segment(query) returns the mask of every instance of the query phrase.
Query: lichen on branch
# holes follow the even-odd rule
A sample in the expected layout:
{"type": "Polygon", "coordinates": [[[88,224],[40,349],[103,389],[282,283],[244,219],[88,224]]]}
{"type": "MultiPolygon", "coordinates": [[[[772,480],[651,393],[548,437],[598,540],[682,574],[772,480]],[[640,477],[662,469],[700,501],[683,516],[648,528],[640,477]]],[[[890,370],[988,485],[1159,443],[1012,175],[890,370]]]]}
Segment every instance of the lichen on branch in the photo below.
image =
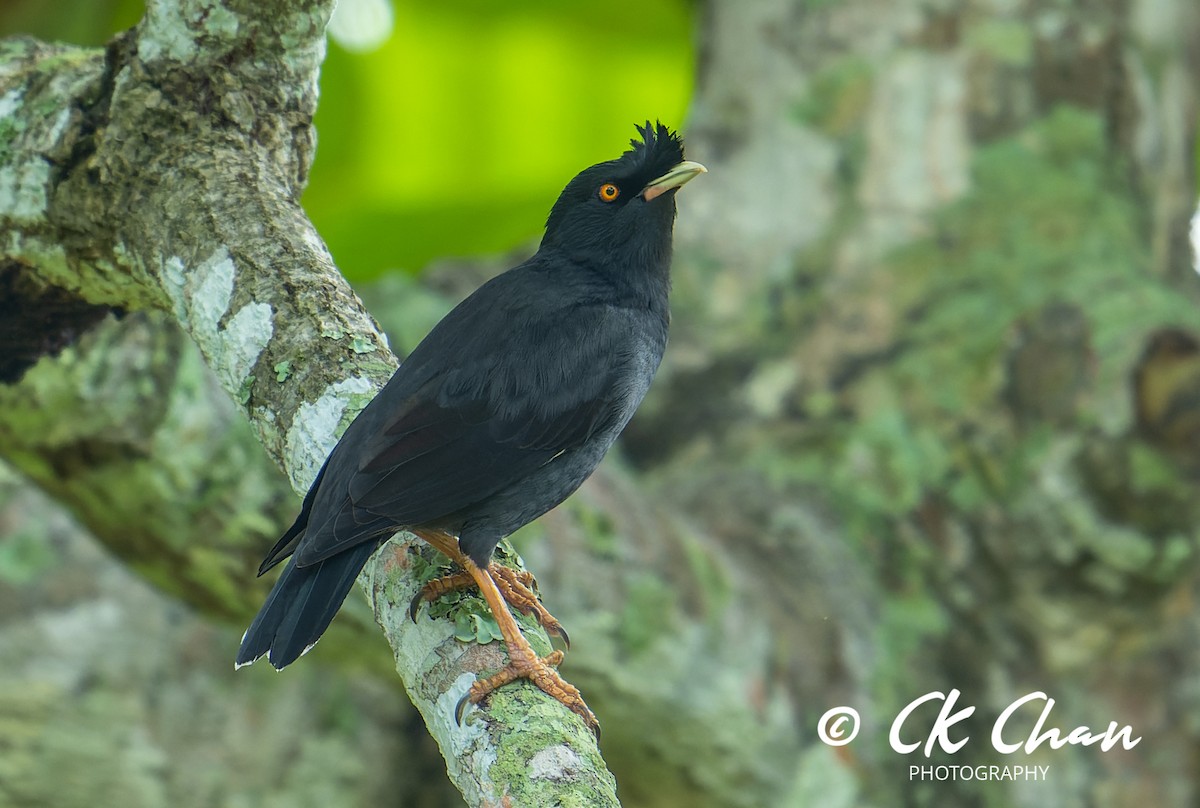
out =
{"type": "MultiPolygon", "coordinates": [[[[216,379],[247,416],[260,442],[297,491],[305,490],[340,433],[397,366],[380,329],[334,266],[328,251],[298,204],[312,158],[317,79],[332,0],[150,0],[144,20],[100,52],[17,39],[0,43],[0,242],[7,274],[31,301],[49,286],[67,293],[94,322],[108,311],[166,311],[193,340],[216,379]]],[[[463,727],[452,719],[456,695],[473,675],[459,656],[413,655],[413,648],[460,649],[452,621],[409,622],[406,603],[376,596],[377,616],[394,648],[401,675],[447,757],[451,777],[471,805],[495,804],[530,787],[528,770],[496,764],[515,743],[530,754],[569,747],[579,762],[563,778],[538,781],[539,794],[568,805],[580,783],[597,784],[586,805],[616,805],[615,785],[589,736],[580,736],[575,716],[543,696],[525,694],[539,706],[521,723],[491,721],[481,713],[463,727]],[[469,746],[476,752],[463,758],[454,753],[469,746]]],[[[364,581],[390,580],[389,592],[415,585],[389,563],[386,551],[365,569],[364,581]]],[[[21,455],[31,467],[45,461],[35,446],[21,455]]],[[[62,495],[89,497],[85,486],[59,490],[62,495]]],[[[60,348],[75,337],[47,342],[60,348]]],[[[57,333],[75,333],[59,322],[57,333]]],[[[15,454],[13,440],[0,445],[15,454]]]]}

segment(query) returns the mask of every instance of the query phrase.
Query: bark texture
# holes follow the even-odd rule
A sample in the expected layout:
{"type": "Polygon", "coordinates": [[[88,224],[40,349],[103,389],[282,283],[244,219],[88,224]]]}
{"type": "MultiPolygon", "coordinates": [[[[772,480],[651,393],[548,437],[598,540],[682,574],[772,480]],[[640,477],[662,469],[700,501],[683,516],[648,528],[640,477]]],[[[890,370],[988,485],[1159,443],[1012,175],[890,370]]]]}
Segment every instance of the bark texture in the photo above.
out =
{"type": "MultiPolygon", "coordinates": [[[[75,316],[40,316],[48,355],[104,316],[102,310],[168,311],[198,347],[201,358],[226,392],[241,404],[259,440],[299,492],[305,490],[339,433],[397,365],[378,328],[345,283],[297,202],[312,156],[316,82],[332,2],[250,2],[203,0],[149,2],[143,22],[98,53],[11,39],[0,54],[0,105],[7,130],[0,168],[0,218],[8,276],[31,307],[52,308],[51,286],[79,300],[75,316]]],[[[451,777],[471,805],[495,804],[509,795],[567,804],[616,805],[615,786],[590,735],[569,712],[535,693],[521,696],[540,707],[524,727],[482,718],[458,727],[453,707],[481,666],[469,666],[449,620],[411,624],[402,616],[417,582],[406,567],[382,569],[386,559],[363,572],[376,598],[376,615],[394,641],[398,671],[445,753],[451,777]],[[526,763],[540,753],[568,762],[533,777],[526,763]]],[[[137,481],[127,476],[88,490],[86,476],[110,457],[124,476],[148,470],[135,462],[139,436],[88,441],[83,459],[70,453],[64,464],[87,467],[62,476],[45,458],[54,441],[23,447],[19,422],[7,424],[13,454],[58,494],[83,500],[84,518],[118,520],[119,514],[107,513],[96,495],[137,481]]],[[[179,351],[178,334],[148,315],[146,363],[160,374],[145,380],[159,397],[141,425],[169,420],[171,395],[209,380],[194,367],[180,372],[160,355],[179,351]]],[[[201,562],[192,574],[214,583],[223,577],[203,575],[203,564],[237,564],[222,546],[207,543],[171,561],[159,552],[158,574],[177,574],[178,561],[201,562]]],[[[228,579],[218,591],[191,592],[195,601],[214,596],[226,611],[238,612],[240,597],[228,579]]],[[[207,446],[196,454],[224,461],[246,445],[234,430],[225,446],[207,446]]],[[[132,330],[107,323],[101,338],[119,352],[132,330]]],[[[117,385],[124,370],[120,359],[107,368],[104,384],[117,385]]],[[[148,499],[181,492],[140,487],[148,499]]],[[[170,442],[180,426],[168,422],[159,435],[170,442]]],[[[122,543],[130,556],[139,554],[137,539],[122,543]]],[[[148,453],[153,457],[173,452],[169,443],[148,453]]],[[[150,536],[172,525],[142,526],[150,536]]],[[[400,544],[395,557],[405,558],[412,549],[400,544]]]]}
{"type": "MultiPolygon", "coordinates": [[[[659,380],[623,443],[625,463],[610,463],[570,502],[516,539],[575,644],[566,668],[605,724],[604,745],[628,806],[1174,804],[1195,803],[1197,585],[1196,405],[1200,366],[1194,323],[1199,291],[1186,231],[1193,206],[1200,14],[1189,0],[901,3],[715,0],[702,6],[698,84],[687,148],[711,173],[680,197],[672,344],[659,380]],[[1015,698],[1040,689],[1054,698],[1056,727],[1130,725],[1144,740],[1130,752],[1071,747],[1001,757],[987,743],[991,723],[1015,698]],[[888,724],[912,698],[957,687],[977,713],[960,728],[972,741],[955,755],[901,756],[887,747],[888,724]],[[1046,783],[910,782],[911,764],[1050,765],[1046,783]],[[864,718],[858,740],[836,753],[816,741],[816,718],[835,704],[855,705],[864,718]]],[[[279,260],[330,270],[318,242],[236,232],[218,215],[186,229],[155,218],[174,246],[156,259],[89,232],[89,215],[71,228],[36,213],[58,163],[142,176],[137,193],[100,211],[181,209],[174,189],[157,188],[142,167],[93,158],[69,122],[107,132],[95,103],[62,108],[48,102],[12,140],[46,162],[0,167],[0,206],[15,269],[75,291],[95,284],[89,305],[165,307],[186,325],[224,388],[237,391],[264,443],[303,484],[343,423],[391,368],[351,295],[328,273],[315,301],[246,267],[279,260]],[[256,317],[273,324],[268,342],[247,341],[256,317]],[[342,312],[331,329],[311,325],[313,312],[342,312]],[[138,283],[120,293],[125,259],[138,283]]],[[[185,72],[143,68],[167,101],[153,100],[169,123],[193,95],[222,115],[220,160],[173,150],[189,171],[179,185],[203,200],[213,172],[240,165],[241,188],[218,189],[244,201],[254,187],[294,191],[309,141],[286,124],[262,125],[236,74],[197,85],[185,72]],[[256,145],[260,132],[276,162],[243,166],[234,153],[256,145]]],[[[380,555],[363,580],[403,666],[438,672],[409,687],[437,735],[465,671],[496,664],[489,646],[459,647],[425,615],[411,628],[401,613],[429,559],[406,545],[380,555]]],[[[508,731],[486,765],[471,745],[541,712],[514,688],[443,748],[460,764],[505,777],[536,770],[536,789],[576,766],[577,743],[508,731]]],[[[116,97],[131,58],[127,37],[100,56],[11,42],[9,106],[53,80],[84,98],[116,97]]],[[[393,280],[406,302],[398,315],[373,307],[399,333],[436,314],[480,279],[465,266],[431,271],[427,290],[393,280]]],[[[52,318],[45,345],[69,341],[71,330],[52,318]]],[[[541,805],[544,793],[523,791],[514,803],[541,805]]],[[[183,589],[195,603],[225,599],[183,589]]]]}
{"type": "MultiPolygon", "coordinates": [[[[1200,14],[1188,2],[818,3],[781,2],[708,4],[689,152],[717,167],[682,203],[674,340],[664,377],[629,443],[656,490],[706,524],[775,597],[773,688],[791,692],[806,754],[816,755],[815,719],[835,704],[854,705],[863,714],[863,733],[820,773],[822,804],[1182,804],[1195,800],[1194,712],[1196,547],[1195,312],[1200,290],[1188,250],[1187,220],[1193,207],[1200,14]],[[1131,752],[1072,747],[1004,757],[991,749],[988,730],[1006,705],[1037,689],[1057,699],[1051,722],[1065,730],[1129,723],[1144,740],[1131,752]],[[973,740],[956,755],[899,756],[886,743],[890,721],[911,698],[956,687],[977,710],[962,732],[973,740]],[[911,764],[1050,764],[1049,784],[910,782],[911,764]]],[[[1014,732],[1029,733],[1036,710],[1014,732]]]]}

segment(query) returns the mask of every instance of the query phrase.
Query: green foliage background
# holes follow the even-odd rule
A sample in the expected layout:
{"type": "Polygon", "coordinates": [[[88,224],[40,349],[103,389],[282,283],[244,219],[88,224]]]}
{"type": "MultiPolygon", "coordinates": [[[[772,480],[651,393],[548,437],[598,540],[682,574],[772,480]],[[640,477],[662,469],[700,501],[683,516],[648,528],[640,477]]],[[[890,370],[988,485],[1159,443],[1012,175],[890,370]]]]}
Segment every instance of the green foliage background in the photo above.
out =
{"type": "MultiPolygon", "coordinates": [[[[681,127],[691,90],[693,67],[691,7],[685,0],[611,0],[601,3],[563,3],[540,0],[500,3],[466,0],[452,4],[393,0],[394,24],[391,36],[376,50],[356,54],[331,41],[321,79],[317,156],[303,202],[342,270],[352,282],[370,279],[390,270],[417,272],[433,258],[497,253],[538,238],[553,199],[571,177],[585,166],[619,155],[634,132],[632,124],[652,118],[681,127]]],[[[23,33],[43,39],[100,45],[115,33],[136,24],[144,9],[142,0],[11,0],[0,4],[0,37],[23,33]]]]}

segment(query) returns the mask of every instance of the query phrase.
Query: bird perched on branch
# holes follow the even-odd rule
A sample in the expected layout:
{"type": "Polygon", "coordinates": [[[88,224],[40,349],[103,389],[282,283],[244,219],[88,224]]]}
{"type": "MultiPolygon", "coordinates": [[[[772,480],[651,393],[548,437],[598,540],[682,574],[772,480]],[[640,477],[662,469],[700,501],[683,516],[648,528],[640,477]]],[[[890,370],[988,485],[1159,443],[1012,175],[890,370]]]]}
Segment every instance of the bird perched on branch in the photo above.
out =
{"type": "Polygon", "coordinates": [[[536,615],[548,629],[566,635],[529,590],[529,580],[490,560],[498,541],[560,504],[590,476],[642,400],[659,365],[667,341],[669,276],[676,190],[706,168],[684,159],[681,139],[664,126],[647,123],[622,157],[585,169],[568,184],[552,208],[539,249],[529,260],[489,281],[458,305],[432,330],[348,428],[312,484],[296,521],[265,558],[259,574],[292,557],[242,640],[236,659],[239,667],[266,655],[276,668],[283,668],[311,648],[325,631],[369,557],[397,530],[409,530],[444,553],[464,570],[426,586],[427,598],[464,584],[477,586],[496,618],[508,650],[510,664],[494,676],[475,681],[466,699],[476,704],[498,686],[526,677],[581,716],[594,730],[599,725],[578,692],[554,671],[563,653],[537,658],[504,602],[536,615]]]}

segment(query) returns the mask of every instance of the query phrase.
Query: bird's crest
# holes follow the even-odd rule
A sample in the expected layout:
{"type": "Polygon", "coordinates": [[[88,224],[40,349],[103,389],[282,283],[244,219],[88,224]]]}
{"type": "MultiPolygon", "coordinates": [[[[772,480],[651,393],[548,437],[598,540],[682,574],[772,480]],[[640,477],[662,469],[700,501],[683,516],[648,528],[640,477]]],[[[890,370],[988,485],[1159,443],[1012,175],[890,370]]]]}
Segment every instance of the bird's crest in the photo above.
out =
{"type": "Polygon", "coordinates": [[[683,142],[679,135],[660,122],[652,124],[648,119],[643,127],[634,125],[643,138],[639,141],[635,138],[630,140],[631,149],[625,152],[617,162],[630,165],[635,175],[645,175],[651,178],[660,176],[684,160],[683,142]]]}

